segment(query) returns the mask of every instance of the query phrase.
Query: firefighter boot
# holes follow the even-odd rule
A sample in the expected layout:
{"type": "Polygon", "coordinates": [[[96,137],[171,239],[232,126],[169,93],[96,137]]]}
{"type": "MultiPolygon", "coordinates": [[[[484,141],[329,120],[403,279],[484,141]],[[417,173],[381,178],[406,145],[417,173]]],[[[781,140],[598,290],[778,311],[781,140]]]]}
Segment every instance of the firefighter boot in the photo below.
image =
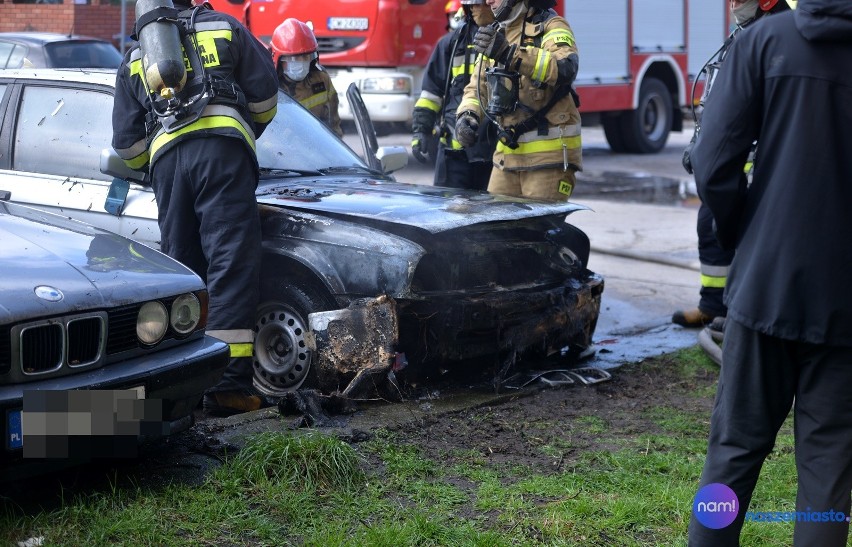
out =
{"type": "Polygon", "coordinates": [[[687,328],[697,328],[702,327],[712,322],[715,316],[706,313],[697,307],[693,309],[685,310],[677,310],[672,317],[672,322],[687,328]]]}
{"type": "Polygon", "coordinates": [[[223,391],[209,392],[204,395],[203,402],[203,410],[208,415],[221,417],[228,416],[260,409],[263,406],[262,399],[246,390],[235,390],[233,391],[223,391]]]}

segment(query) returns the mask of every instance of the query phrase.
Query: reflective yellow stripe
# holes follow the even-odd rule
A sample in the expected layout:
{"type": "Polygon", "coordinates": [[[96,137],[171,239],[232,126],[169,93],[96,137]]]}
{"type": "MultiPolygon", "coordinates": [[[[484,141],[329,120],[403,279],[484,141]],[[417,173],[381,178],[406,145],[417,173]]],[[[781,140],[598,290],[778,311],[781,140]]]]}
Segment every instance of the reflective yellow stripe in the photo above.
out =
{"type": "Polygon", "coordinates": [[[573,34],[567,29],[554,29],[545,34],[542,39],[542,44],[551,41],[557,44],[566,44],[569,46],[574,46],[575,42],[573,34]]]}
{"type": "Polygon", "coordinates": [[[328,102],[328,95],[326,91],[316,94],[300,101],[300,102],[306,109],[310,110],[315,107],[324,104],[328,102]]]}
{"type": "Polygon", "coordinates": [[[130,76],[137,76],[141,78],[143,73],[142,63],[141,59],[132,60],[129,65],[129,70],[130,76]]]}
{"type": "Polygon", "coordinates": [[[149,161],[150,157],[148,151],[145,152],[133,158],[128,159],[124,159],[124,163],[131,169],[138,170],[144,167],[149,161]]]}
{"type": "Polygon", "coordinates": [[[551,58],[551,54],[545,50],[539,50],[539,54],[534,67],[532,75],[532,79],[539,82],[544,81],[547,75],[547,72],[551,58]]]}
{"type": "Polygon", "coordinates": [[[702,287],[715,288],[724,288],[726,285],[726,277],[718,277],[710,276],[702,274],[700,277],[702,287]]]}
{"type": "Polygon", "coordinates": [[[233,118],[226,116],[211,116],[201,118],[188,126],[170,134],[164,132],[157,136],[152,143],[150,151],[151,157],[156,156],[157,152],[165,145],[177,138],[191,132],[200,130],[222,128],[232,128],[238,130],[244,137],[247,143],[255,150],[255,145],[254,138],[250,136],[240,122],[233,118]]]}
{"type": "Polygon", "coordinates": [[[425,108],[430,110],[437,113],[440,109],[440,105],[433,101],[423,97],[422,97],[417,100],[415,104],[415,108],[425,108]]]}
{"type": "Polygon", "coordinates": [[[253,357],[253,343],[229,343],[230,353],[230,357],[234,358],[245,357],[253,357]]]}
{"type": "Polygon", "coordinates": [[[569,149],[580,149],[582,145],[580,136],[574,136],[561,138],[519,143],[519,147],[513,150],[501,142],[497,142],[496,150],[506,155],[520,155],[556,151],[562,150],[563,141],[569,149]]]}
{"type": "Polygon", "coordinates": [[[251,112],[251,117],[254,122],[261,123],[268,123],[273,119],[277,112],[277,103],[276,106],[271,109],[264,112],[259,113],[251,112]]]}
{"type": "Polygon", "coordinates": [[[744,167],[743,173],[748,174],[752,171],[753,167],[753,162],[747,162],[744,167]]]}

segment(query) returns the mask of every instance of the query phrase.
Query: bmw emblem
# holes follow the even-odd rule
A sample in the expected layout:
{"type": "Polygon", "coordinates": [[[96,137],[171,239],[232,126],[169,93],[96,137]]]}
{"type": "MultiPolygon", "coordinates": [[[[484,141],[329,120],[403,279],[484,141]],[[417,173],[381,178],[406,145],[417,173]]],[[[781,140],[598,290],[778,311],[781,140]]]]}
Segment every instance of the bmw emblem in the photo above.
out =
{"type": "Polygon", "coordinates": [[[63,293],[59,289],[44,285],[35,287],[34,291],[37,297],[50,302],[57,302],[61,301],[64,297],[63,293]]]}

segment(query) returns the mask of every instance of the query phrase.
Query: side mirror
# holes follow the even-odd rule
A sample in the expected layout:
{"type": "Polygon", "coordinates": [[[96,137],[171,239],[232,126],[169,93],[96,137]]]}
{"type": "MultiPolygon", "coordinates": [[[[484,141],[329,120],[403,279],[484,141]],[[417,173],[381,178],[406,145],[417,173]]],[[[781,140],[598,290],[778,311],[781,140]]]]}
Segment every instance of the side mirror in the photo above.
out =
{"type": "Polygon", "coordinates": [[[101,151],[100,162],[100,172],[114,177],[141,184],[146,184],[146,180],[147,174],[144,172],[132,170],[126,164],[117,154],[112,148],[106,148],[101,151]]]}
{"type": "Polygon", "coordinates": [[[110,149],[103,149],[100,158],[100,171],[105,174],[112,175],[114,178],[110,186],[104,205],[104,209],[110,214],[116,216],[120,216],[126,203],[126,199],[129,191],[130,180],[131,181],[143,184],[145,179],[145,173],[130,169],[114,150],[110,149]]]}
{"type": "Polygon", "coordinates": [[[382,172],[388,174],[399,170],[407,166],[409,155],[407,149],[403,146],[383,146],[378,149],[375,155],[381,165],[382,172]]]}

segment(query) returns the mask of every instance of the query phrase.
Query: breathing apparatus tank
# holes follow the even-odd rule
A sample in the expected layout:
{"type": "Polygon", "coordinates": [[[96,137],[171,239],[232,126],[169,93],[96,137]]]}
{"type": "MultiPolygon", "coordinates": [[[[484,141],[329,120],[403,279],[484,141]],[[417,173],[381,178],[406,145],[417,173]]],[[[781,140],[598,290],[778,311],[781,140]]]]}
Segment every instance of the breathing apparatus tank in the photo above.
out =
{"type": "Polygon", "coordinates": [[[137,0],[135,12],[138,37],[141,51],[144,76],[150,93],[156,94],[165,99],[171,99],[184,88],[187,78],[187,72],[182,51],[180,34],[176,22],[157,17],[151,20],[158,12],[162,12],[166,18],[167,10],[175,11],[173,0],[137,0]]]}

